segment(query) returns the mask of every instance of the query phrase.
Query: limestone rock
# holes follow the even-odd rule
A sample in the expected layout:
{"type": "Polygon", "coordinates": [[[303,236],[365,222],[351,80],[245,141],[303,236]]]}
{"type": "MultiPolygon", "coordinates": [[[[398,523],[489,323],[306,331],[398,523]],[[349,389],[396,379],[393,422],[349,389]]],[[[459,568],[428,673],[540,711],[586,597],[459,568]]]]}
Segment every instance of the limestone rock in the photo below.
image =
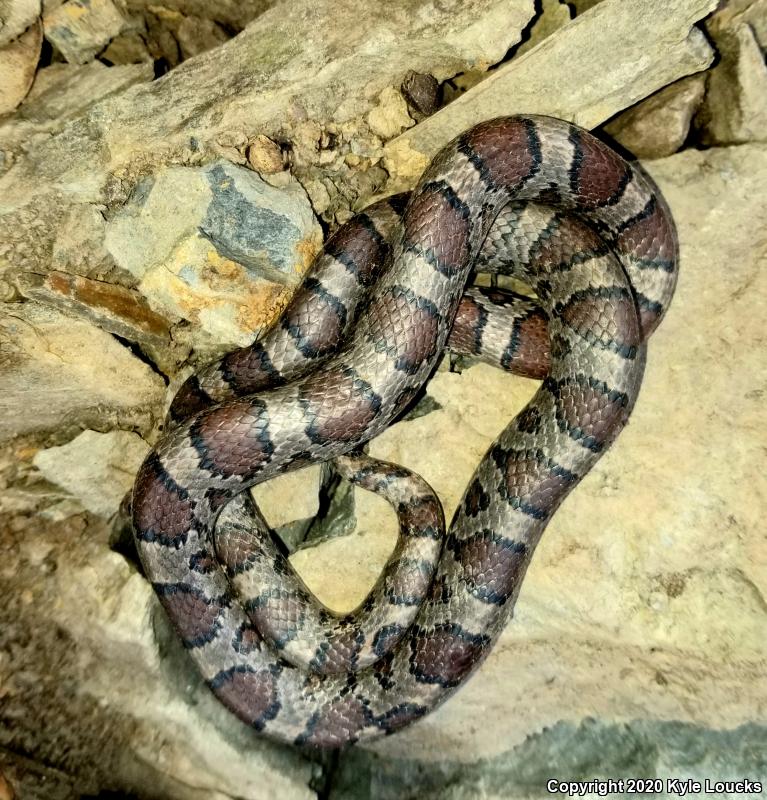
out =
{"type": "Polygon", "coordinates": [[[629,15],[622,0],[605,0],[544,39],[538,46],[499,68],[490,76],[438,112],[387,144],[384,164],[393,177],[392,185],[398,188],[409,186],[421,173],[432,156],[452,138],[481,120],[516,112],[546,114],[571,120],[587,128],[593,128],[618,112],[679,78],[705,69],[713,60],[713,52],[702,33],[694,24],[716,6],[716,0],[657,0],[636,4],[629,15]]]}
{"type": "MultiPolygon", "coordinates": [[[[533,13],[534,0],[449,0],[436,6],[428,0],[413,0],[406,14],[388,4],[359,5],[351,0],[320,0],[308,15],[302,3],[281,4],[264,12],[235,39],[181,64],[161,80],[110,93],[53,133],[26,128],[24,138],[13,139],[13,164],[0,178],[0,238],[14,242],[7,261],[18,264],[39,246],[39,235],[19,221],[28,215],[46,220],[46,235],[54,239],[65,223],[52,211],[71,204],[92,203],[106,197],[116,209],[139,180],[168,164],[193,164],[195,159],[212,160],[216,141],[222,134],[240,130],[246,144],[260,134],[289,145],[301,120],[326,128],[336,124],[335,145],[310,150],[314,165],[319,166],[320,155],[333,149],[333,168],[323,166],[334,192],[328,214],[381,191],[387,175],[363,156],[361,165],[352,168],[345,160],[353,146],[374,149],[380,145],[364,120],[385,88],[398,85],[409,71],[430,72],[438,81],[471,68],[484,69],[503,58],[533,13]]],[[[205,18],[209,3],[166,3],[205,18]]],[[[221,14],[237,13],[236,2],[217,5],[215,21],[226,24],[221,14]]],[[[8,141],[10,121],[0,127],[0,148],[8,141]]],[[[300,180],[320,178],[306,167],[296,171],[300,180]]],[[[44,270],[44,263],[34,263],[37,271],[44,270]]]]}
{"type": "Polygon", "coordinates": [[[47,480],[63,488],[79,500],[88,511],[107,519],[116,513],[124,496],[132,487],[136,472],[149,450],[149,445],[138,435],[124,431],[112,431],[104,434],[89,430],[83,432],[67,444],[38,451],[33,462],[47,480]]]}
{"type": "Polygon", "coordinates": [[[711,145],[718,145],[767,140],[767,68],[762,51],[750,25],[742,23],[732,28],[723,28],[717,31],[715,40],[722,59],[708,77],[706,94],[703,104],[695,121],[702,142],[711,145]]]}
{"type": "Polygon", "coordinates": [[[142,36],[137,33],[127,33],[114,38],[101,54],[101,60],[113,65],[124,65],[153,61],[152,56],[142,36]]]}
{"type": "Polygon", "coordinates": [[[412,127],[415,123],[408,113],[406,101],[400,93],[392,87],[386,87],[379,97],[377,106],[371,110],[368,116],[369,125],[374,134],[384,139],[390,139],[397,135],[405,128],[412,127]]]}
{"type": "Polygon", "coordinates": [[[706,22],[706,27],[715,38],[718,33],[724,30],[736,28],[741,24],[746,24],[750,26],[758,43],[763,50],[767,50],[767,0],[729,0],[721,5],[717,10],[706,22]]]}
{"type": "MultiPolygon", "coordinates": [[[[84,66],[55,63],[38,71],[29,93],[17,110],[0,127],[0,172],[9,169],[18,157],[24,158],[24,153],[37,142],[43,143],[106,96],[121,91],[136,83],[150,81],[153,77],[152,64],[108,67],[98,61],[84,66]]],[[[52,236],[70,240],[80,237],[82,246],[77,247],[77,258],[83,262],[92,262],[101,258],[101,253],[97,253],[82,241],[80,226],[61,216],[61,195],[57,203],[50,201],[55,210],[51,215],[57,227],[52,236]]],[[[27,244],[19,249],[17,256],[12,260],[17,264],[25,259],[20,256],[33,250],[37,237],[28,232],[27,244]]],[[[10,241],[20,230],[17,222],[12,222],[0,233],[0,240],[10,241]]],[[[76,213],[81,217],[93,214],[95,210],[92,203],[87,203],[76,213]]],[[[16,206],[12,195],[6,195],[0,206],[16,206]]],[[[89,200],[96,202],[102,198],[90,196],[89,200]]],[[[43,269],[46,264],[36,263],[37,269],[43,269]]],[[[2,216],[0,211],[0,228],[4,228],[2,216]]]]}
{"type": "Polygon", "coordinates": [[[40,16],[41,10],[40,0],[0,0],[0,48],[18,37],[37,21],[40,16]]]}
{"type": "Polygon", "coordinates": [[[111,425],[150,430],[163,399],[164,384],[161,378],[107,333],[89,324],[33,302],[5,306],[0,317],[0,339],[3,343],[0,365],[3,389],[0,399],[0,441],[24,434],[78,426],[103,428],[111,425]]]}
{"type": "MultiPolygon", "coordinates": [[[[106,526],[93,517],[87,522],[80,515],[52,527],[45,538],[38,535],[40,524],[36,517],[0,527],[0,547],[4,555],[0,569],[0,589],[7,600],[0,608],[0,623],[3,633],[3,657],[0,662],[3,703],[0,712],[0,742],[17,750],[34,742],[45,749],[47,763],[59,766],[66,799],[109,792],[119,796],[160,797],[169,800],[198,800],[202,798],[258,800],[275,796],[287,800],[312,800],[317,794],[308,787],[315,768],[304,755],[290,748],[273,745],[230,715],[217,701],[200,679],[157,604],[154,592],[132,563],[108,548],[106,526]]],[[[52,797],[46,789],[60,785],[50,779],[39,795],[29,791],[21,797],[52,797]]]]}
{"type": "Polygon", "coordinates": [[[179,362],[189,355],[189,348],[172,341],[168,320],[150,309],[144,297],[137,292],[112,283],[56,271],[44,276],[34,273],[21,272],[17,277],[15,284],[21,295],[55,307],[71,315],[91,322],[100,328],[138,346],[143,356],[149,357],[164,374],[175,373],[179,362]]]}
{"type": "Polygon", "coordinates": [[[217,46],[228,40],[229,36],[223,29],[212,20],[204,18],[186,16],[179,24],[176,34],[182,57],[186,59],[217,46]]]}
{"type": "MultiPolygon", "coordinates": [[[[218,0],[214,3],[204,0],[163,0],[161,8],[176,12],[181,15],[209,19],[234,31],[239,32],[256,17],[274,4],[273,0],[218,0]]],[[[142,14],[153,7],[156,9],[160,6],[152,0],[124,0],[128,8],[133,14],[142,14]]]]}
{"type": "MultiPolygon", "coordinates": [[[[563,796],[570,781],[577,786],[589,780],[612,781],[635,779],[637,775],[655,776],[672,791],[658,793],[667,796],[683,788],[685,780],[698,781],[703,789],[706,781],[736,780],[747,775],[753,783],[767,784],[767,775],[762,754],[767,746],[765,728],[754,724],[742,726],[734,730],[711,730],[680,722],[634,722],[623,724],[586,720],[578,725],[559,723],[528,738],[525,742],[498,755],[469,765],[447,759],[429,765],[412,758],[386,758],[359,747],[343,757],[334,778],[329,800],[397,800],[402,797],[416,797],[420,800],[530,800],[555,793],[547,786],[552,779],[557,782],[556,796],[563,796]],[[671,776],[685,776],[681,781],[671,776]]],[[[586,791],[585,797],[599,797],[596,791],[586,791]]],[[[702,792],[693,792],[691,796],[706,796],[702,792]]],[[[717,789],[709,788],[708,794],[716,794],[717,789]]],[[[723,796],[735,797],[738,791],[723,796]]],[[[626,795],[616,790],[615,796],[626,795]]]]}
{"type": "Polygon", "coordinates": [[[69,0],[44,15],[45,38],[60,51],[69,63],[82,64],[89,61],[126,27],[126,20],[112,0],[69,0]]]}
{"type": "Polygon", "coordinates": [[[18,106],[27,94],[33,82],[42,44],[42,27],[38,22],[34,22],[17,40],[4,45],[0,50],[0,115],[10,112],[18,106]]]}
{"type": "Polygon", "coordinates": [[[573,15],[571,4],[560,0],[542,0],[541,9],[530,31],[530,38],[523,42],[515,52],[515,56],[518,56],[534,47],[550,35],[565,25],[572,19],[573,15]]]}
{"type": "Polygon", "coordinates": [[[249,163],[253,169],[263,175],[274,174],[282,171],[284,169],[282,151],[278,144],[265,136],[259,135],[248,147],[247,154],[249,163]]]}
{"type": "Polygon", "coordinates": [[[277,190],[250,171],[222,161],[197,169],[178,167],[166,168],[137,186],[129,202],[108,225],[106,246],[118,265],[139,279],[139,290],[146,296],[151,307],[162,314],[194,322],[205,333],[226,345],[244,345],[275,318],[321,246],[322,236],[303,188],[295,181],[277,190]]]}
{"type": "Polygon", "coordinates": [[[138,83],[151,80],[153,76],[151,65],[108,67],[98,61],[83,66],[57,63],[43,69],[37,75],[34,86],[17,115],[5,128],[4,132],[17,123],[26,122],[30,131],[34,124],[47,126],[48,131],[60,129],[68,121],[84,113],[87,108],[107,96],[138,83]]]}
{"type": "Polygon", "coordinates": [[[656,158],[668,156],[680,149],[689,134],[691,121],[704,95],[706,79],[704,74],[697,74],[681,80],[663,89],[632,108],[622,113],[605,125],[604,130],[637,158],[656,158]]]}

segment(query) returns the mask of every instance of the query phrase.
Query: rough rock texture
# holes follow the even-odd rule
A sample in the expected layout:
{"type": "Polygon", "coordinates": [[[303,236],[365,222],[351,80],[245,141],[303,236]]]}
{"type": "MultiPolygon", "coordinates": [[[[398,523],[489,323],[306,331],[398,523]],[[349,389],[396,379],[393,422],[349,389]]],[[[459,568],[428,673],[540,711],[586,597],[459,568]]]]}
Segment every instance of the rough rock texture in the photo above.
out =
{"type": "Polygon", "coordinates": [[[381,140],[370,131],[364,118],[396,75],[401,80],[410,69],[444,78],[472,67],[484,68],[501,60],[533,13],[533,0],[452,0],[437,7],[425,0],[400,0],[395,4],[360,5],[351,1],[321,0],[307,15],[301,3],[286,3],[265,12],[235,39],[183,64],[162,79],[101,100],[59,131],[37,136],[29,129],[23,140],[7,140],[5,127],[0,126],[0,145],[13,165],[0,180],[0,239],[14,231],[13,261],[17,255],[36,271],[43,271],[49,254],[20,220],[33,215],[46,221],[46,238],[54,239],[63,226],[61,207],[103,201],[120,206],[140,179],[165,163],[189,164],[221,153],[231,160],[261,133],[290,146],[297,170],[308,181],[313,168],[322,164],[321,176],[333,189],[332,217],[337,207],[349,208],[362,193],[366,200],[385,183],[385,173],[375,165],[381,158],[381,140]],[[349,154],[360,160],[353,169],[345,160],[349,154]]]}
{"type": "Polygon", "coordinates": [[[560,29],[557,35],[547,37],[536,47],[497,70],[467,94],[461,96],[444,109],[387,144],[385,162],[397,185],[406,185],[422,172],[431,157],[448,141],[479,120],[506,114],[511,111],[546,114],[571,120],[590,129],[621,110],[677,79],[704,69],[711,63],[714,53],[694,23],[716,7],[716,0],[654,0],[637,4],[629,15],[622,0],[604,0],[597,6],[560,29]]]}
{"type": "Polygon", "coordinates": [[[16,753],[34,752],[39,760],[62,770],[60,794],[48,794],[35,772],[25,774],[14,758],[14,774],[22,774],[16,785],[20,798],[72,800],[112,789],[116,795],[169,800],[202,800],[222,798],[309,800],[317,796],[309,788],[314,766],[300,753],[265,742],[220,707],[194,673],[165,618],[158,611],[152,589],[124,557],[109,550],[105,523],[77,514],[52,528],[45,537],[12,524],[0,527],[0,587],[5,598],[0,629],[0,747],[16,753]]]}
{"type": "MultiPolygon", "coordinates": [[[[343,759],[333,779],[329,800],[398,800],[404,796],[426,800],[510,800],[553,797],[546,787],[549,780],[584,782],[595,779],[660,779],[664,790],[651,796],[667,798],[679,797],[675,790],[665,791],[666,779],[697,780],[703,785],[706,779],[742,780],[745,776],[764,785],[767,778],[767,735],[763,726],[745,725],[731,731],[711,731],[680,722],[610,724],[588,719],[579,725],[559,723],[533,736],[517,747],[470,765],[446,761],[429,769],[420,761],[408,759],[387,759],[359,748],[343,759]]],[[[694,797],[743,797],[742,792],[687,794],[694,797]]],[[[607,796],[628,796],[627,792],[616,792],[607,796]]],[[[586,792],[585,797],[599,797],[595,792],[586,792]]]]}
{"type": "Polygon", "coordinates": [[[39,451],[33,459],[33,464],[46,479],[66,490],[80,501],[85,509],[107,519],[116,513],[124,496],[132,487],[136,472],[149,450],[147,443],[138,435],[124,431],[114,431],[104,434],[93,431],[85,431],[67,444],[39,451]]]}
{"type": "Polygon", "coordinates": [[[138,279],[138,288],[155,310],[168,317],[186,319],[217,342],[231,346],[248,344],[265,325],[273,320],[289,298],[321,246],[323,237],[303,188],[295,179],[276,189],[250,171],[220,160],[200,169],[177,167],[164,169],[137,185],[129,201],[107,225],[105,245],[117,264],[138,279]]]}
{"type": "Polygon", "coordinates": [[[0,0],[0,47],[17,38],[33,24],[38,20],[41,10],[41,0],[0,0]]]}
{"type": "Polygon", "coordinates": [[[145,13],[148,8],[173,11],[188,16],[211,19],[220,25],[237,32],[241,30],[252,20],[274,3],[269,0],[216,0],[215,4],[207,0],[164,0],[161,6],[151,0],[125,0],[125,4],[130,11],[135,14],[145,13]]]}
{"type": "Polygon", "coordinates": [[[688,136],[692,119],[704,95],[706,80],[705,74],[697,74],[681,80],[661,90],[636,106],[622,113],[605,125],[604,130],[631,153],[635,158],[658,158],[670,155],[681,148],[688,136]]]}
{"type": "Polygon", "coordinates": [[[89,61],[123,30],[127,22],[117,5],[110,0],[69,0],[43,15],[46,39],[59,50],[69,63],[82,64],[89,61]]]}
{"type": "Polygon", "coordinates": [[[34,79],[36,67],[38,62],[42,40],[42,29],[40,24],[35,22],[16,40],[4,45],[0,49],[0,115],[11,111],[17,107],[28,93],[34,79]]]}
{"type": "Polygon", "coordinates": [[[164,381],[105,331],[40,304],[30,302],[3,306],[0,316],[0,371],[3,387],[0,397],[0,442],[24,434],[70,429],[92,425],[134,428],[144,432],[150,431],[155,421],[155,414],[164,394],[164,381]]]}
{"type": "Polygon", "coordinates": [[[746,22],[729,27],[717,26],[714,35],[716,44],[721,56],[721,61],[708,77],[706,96],[696,120],[702,142],[709,145],[718,145],[767,140],[767,67],[764,54],[756,38],[753,28],[746,22]]]}

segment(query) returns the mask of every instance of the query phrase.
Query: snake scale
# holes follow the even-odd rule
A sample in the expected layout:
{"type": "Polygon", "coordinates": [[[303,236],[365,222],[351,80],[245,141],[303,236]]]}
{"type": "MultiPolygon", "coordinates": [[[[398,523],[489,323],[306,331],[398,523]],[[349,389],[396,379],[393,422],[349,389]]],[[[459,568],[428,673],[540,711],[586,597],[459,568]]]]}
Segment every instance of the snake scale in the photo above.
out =
{"type": "Polygon", "coordinates": [[[171,406],[168,430],[139,469],[131,509],[137,547],[146,573],[202,677],[221,702],[246,723],[280,741],[329,748],[396,731],[434,709],[478,667],[509,618],[532,553],[553,513],[625,426],[643,377],[647,338],[658,325],[672,297],[677,277],[678,247],[674,225],[664,200],[645,175],[596,138],[571,123],[542,116],[515,116],[483,122],[454,139],[432,160],[409,199],[393,198],[357,216],[333,235],[277,325],[252,346],[236,351],[186,381],[171,406]],[[287,470],[332,459],[351,481],[384,495],[397,511],[401,538],[381,578],[362,608],[340,619],[327,611],[307,592],[244,490],[287,470]],[[534,397],[499,436],[480,463],[445,534],[439,502],[424,481],[403,468],[370,460],[359,448],[405,411],[428,380],[446,346],[543,380],[534,397]],[[532,287],[538,302],[491,290],[466,289],[470,273],[474,270],[510,273],[532,287]]]}

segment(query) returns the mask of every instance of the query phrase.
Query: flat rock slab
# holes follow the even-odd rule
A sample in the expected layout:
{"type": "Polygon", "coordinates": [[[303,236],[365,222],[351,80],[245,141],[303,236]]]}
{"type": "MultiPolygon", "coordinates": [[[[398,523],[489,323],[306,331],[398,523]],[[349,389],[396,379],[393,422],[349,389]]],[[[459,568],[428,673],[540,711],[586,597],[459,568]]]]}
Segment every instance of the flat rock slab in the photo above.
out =
{"type": "Polygon", "coordinates": [[[385,163],[397,187],[409,186],[421,174],[431,158],[451,139],[481,120],[516,113],[535,113],[568,119],[588,129],[595,127],[620,111],[679,78],[704,69],[713,61],[714,53],[695,23],[716,7],[716,0],[655,0],[633,4],[629,14],[624,0],[605,0],[559,29],[536,47],[505,65],[439,112],[385,145],[385,163]]]}
{"type": "Polygon", "coordinates": [[[0,400],[0,441],[36,431],[41,433],[71,426],[96,427],[121,426],[149,431],[164,397],[164,381],[109,334],[86,322],[68,316],[54,309],[32,302],[4,306],[0,319],[0,381],[4,387],[0,400]]]}
{"type": "Polygon", "coordinates": [[[85,509],[107,519],[116,513],[126,493],[132,488],[136,473],[150,447],[139,435],[124,431],[112,431],[104,434],[89,430],[82,433],[65,445],[40,450],[34,457],[33,463],[49,481],[65,489],[80,501],[85,509]]]}

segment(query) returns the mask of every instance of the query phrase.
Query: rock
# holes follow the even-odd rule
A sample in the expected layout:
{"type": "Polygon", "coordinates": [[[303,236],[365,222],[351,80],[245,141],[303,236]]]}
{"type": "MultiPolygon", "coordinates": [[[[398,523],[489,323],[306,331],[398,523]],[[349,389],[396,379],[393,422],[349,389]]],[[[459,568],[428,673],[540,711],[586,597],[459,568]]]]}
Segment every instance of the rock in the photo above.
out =
{"type": "Polygon", "coordinates": [[[546,38],[568,23],[573,18],[573,10],[570,3],[559,0],[542,0],[541,9],[530,31],[529,39],[521,43],[514,55],[518,56],[534,47],[546,38]]]}
{"type": "Polygon", "coordinates": [[[663,89],[632,108],[620,114],[604,126],[604,130],[637,158],[657,158],[671,155],[682,147],[689,133],[691,121],[704,95],[706,80],[705,74],[698,74],[683,79],[663,89]]]}
{"type": "MultiPolygon", "coordinates": [[[[132,563],[108,548],[108,530],[101,520],[79,516],[50,527],[46,538],[39,536],[39,519],[12,520],[0,530],[0,547],[4,555],[0,569],[0,590],[7,599],[0,609],[4,656],[0,661],[3,702],[0,712],[0,758],[8,746],[34,753],[34,747],[44,747],[46,769],[58,768],[58,779],[70,792],[55,796],[48,791],[61,785],[52,776],[35,792],[22,793],[23,798],[79,797],[109,795],[190,800],[203,798],[256,800],[274,796],[288,800],[313,800],[317,794],[308,787],[316,769],[306,756],[293,748],[275,746],[235,719],[218,703],[198,676],[158,605],[151,588],[132,563]]],[[[36,770],[30,765],[17,783],[26,788],[36,770]]]]}
{"type": "Polygon", "coordinates": [[[721,60],[708,77],[706,95],[695,122],[699,137],[704,144],[721,145],[767,140],[767,67],[761,50],[750,25],[742,23],[732,28],[717,29],[715,41],[721,55],[721,60]]]}
{"type": "Polygon", "coordinates": [[[767,0],[729,0],[729,2],[721,4],[716,13],[711,16],[706,22],[706,27],[714,37],[721,31],[735,28],[742,23],[750,26],[758,43],[763,50],[767,50],[767,0]]]}
{"type": "Polygon", "coordinates": [[[88,320],[108,332],[139,345],[154,356],[163,371],[172,372],[174,363],[167,351],[170,347],[170,332],[167,320],[150,309],[145,299],[138,293],[117,285],[54,271],[45,276],[34,273],[21,273],[17,280],[18,291],[24,296],[58,308],[74,316],[88,320]]]}
{"type": "Polygon", "coordinates": [[[59,50],[69,63],[83,64],[89,61],[126,27],[126,20],[112,0],[68,0],[43,16],[46,39],[59,50]]]}
{"type": "MultiPolygon", "coordinates": [[[[639,775],[658,776],[662,786],[671,788],[664,796],[682,788],[684,780],[698,781],[703,789],[706,781],[736,780],[742,775],[766,785],[767,774],[761,754],[767,746],[767,737],[764,727],[752,723],[733,730],[718,731],[678,722],[634,722],[618,724],[587,720],[578,725],[560,723],[533,735],[520,745],[497,756],[469,765],[447,760],[428,765],[411,758],[385,758],[358,747],[341,758],[332,783],[329,800],[393,800],[405,796],[428,800],[501,800],[542,797],[550,780],[558,787],[573,782],[577,787],[592,779],[604,781],[599,788],[610,796],[607,780],[627,782],[639,775]],[[674,785],[675,776],[684,775],[683,780],[674,785]]],[[[587,798],[599,796],[597,792],[585,789],[587,798]]],[[[702,790],[691,796],[706,796],[702,790]]]]}
{"type": "Polygon", "coordinates": [[[432,75],[410,71],[406,76],[402,84],[402,92],[409,106],[417,113],[428,116],[438,110],[440,90],[438,81],[432,75]]]}
{"type": "Polygon", "coordinates": [[[315,220],[305,192],[296,180],[280,190],[272,187],[251,171],[220,161],[198,169],[170,166],[137,186],[129,203],[109,222],[105,244],[118,265],[139,279],[138,287],[154,310],[164,315],[189,320],[221,345],[244,345],[273,320],[305,272],[322,243],[322,232],[315,220]]]}
{"type": "MultiPolygon", "coordinates": [[[[767,291],[765,224],[767,220],[767,146],[748,146],[685,152],[645,165],[669,201],[679,229],[683,257],[678,291],[667,318],[652,340],[644,386],[630,424],[616,444],[554,516],[526,577],[514,618],[484,665],[462,690],[435,713],[391,738],[368,746],[382,757],[440,763],[498,758],[537,732],[558,725],[578,725],[589,717],[609,723],[634,720],[651,726],[668,719],[703,730],[731,728],[754,721],[754,711],[767,705],[767,684],[761,666],[767,654],[767,574],[761,510],[767,502],[767,486],[761,472],[764,331],[761,310],[767,291]],[[717,320],[715,335],[699,328],[714,308],[717,320]]],[[[406,465],[423,475],[441,496],[449,520],[480,456],[534,390],[535,384],[476,364],[460,374],[437,372],[427,390],[441,408],[397,425],[370,443],[371,455],[406,465]]],[[[338,597],[337,565],[359,558],[350,542],[348,554],[339,538],[326,562],[329,572],[313,588],[338,597]]],[[[383,552],[391,534],[388,530],[365,541],[370,553],[383,552]]],[[[361,577],[346,594],[350,599],[364,582],[361,577]]]]}
{"type": "Polygon", "coordinates": [[[0,50],[0,115],[14,110],[21,102],[27,94],[33,82],[42,44],[42,26],[36,21],[17,40],[4,45],[0,50]]]}
{"type": "Polygon", "coordinates": [[[16,124],[26,121],[28,130],[45,128],[48,133],[62,128],[64,123],[84,113],[89,107],[108,95],[121,91],[137,83],[150,81],[154,76],[150,65],[108,67],[98,61],[86,65],[52,64],[39,72],[32,90],[17,114],[3,129],[4,134],[16,124]]]}
{"type": "MultiPolygon", "coordinates": [[[[333,191],[327,214],[330,219],[383,189],[387,174],[364,155],[354,168],[344,160],[354,147],[373,152],[381,145],[365,121],[385,88],[399,85],[409,70],[432,74],[439,81],[470,68],[484,69],[503,58],[533,13],[534,0],[448,0],[437,8],[427,0],[414,0],[405,15],[386,4],[360,5],[349,0],[319,0],[309,16],[300,2],[269,9],[223,48],[215,48],[180,65],[164,79],[110,93],[55,132],[27,127],[23,141],[13,138],[13,162],[0,179],[0,240],[12,243],[3,257],[13,265],[24,262],[26,270],[45,271],[44,257],[31,256],[40,246],[40,232],[29,228],[27,216],[44,221],[44,236],[54,239],[64,225],[60,208],[106,200],[116,210],[139,180],[169,164],[192,164],[214,158],[216,140],[225,132],[241,131],[247,143],[262,134],[287,145],[294,140],[295,128],[304,120],[327,130],[331,124],[338,128],[331,146],[310,150],[311,165],[294,168],[300,181],[326,178],[333,191]],[[320,165],[320,156],[332,150],[333,166],[320,165]]],[[[164,3],[198,16],[209,16],[209,3],[164,3]]],[[[215,4],[215,21],[227,25],[221,14],[236,13],[236,3],[215,4]]],[[[0,147],[6,148],[12,121],[0,125],[0,147]]]]}
{"type": "Polygon", "coordinates": [[[85,322],[34,302],[5,306],[0,317],[0,337],[4,343],[0,372],[3,391],[0,397],[0,441],[31,433],[44,433],[57,429],[63,432],[79,426],[104,429],[111,426],[150,431],[164,398],[164,381],[109,334],[85,322]]]}
{"type": "Polygon", "coordinates": [[[126,0],[126,5],[133,13],[142,14],[149,8],[161,9],[166,12],[173,11],[181,15],[209,19],[238,33],[257,16],[265,11],[273,4],[272,0],[219,0],[215,3],[211,3],[207,0],[163,0],[161,7],[152,0],[126,0]]]}
{"type": "MultiPolygon", "coordinates": [[[[16,111],[0,127],[0,164],[7,170],[36,140],[41,143],[50,140],[51,136],[65,128],[70,121],[83,114],[101,99],[137,83],[153,80],[152,64],[109,67],[96,61],[83,66],[57,63],[38,71],[30,92],[16,111]]],[[[71,225],[74,220],[62,215],[60,194],[58,207],[50,209],[51,220],[55,220],[51,238],[57,237],[64,240],[79,240],[76,254],[78,261],[92,263],[102,258],[101,252],[96,252],[82,239],[79,224],[71,225]]],[[[0,227],[7,225],[3,238],[6,242],[18,236],[19,224],[3,218],[0,212],[0,227]]],[[[12,260],[16,263],[27,260],[21,253],[28,255],[40,238],[38,233],[34,238],[29,234],[31,241],[12,260]]],[[[89,201],[76,214],[82,218],[98,212],[89,201]]],[[[5,200],[0,206],[15,208],[14,197],[5,194],[5,200]]],[[[47,264],[47,259],[33,265],[42,270],[47,264]]],[[[93,228],[93,223],[88,221],[87,228],[93,228]]],[[[102,198],[88,197],[95,202],[102,198]]],[[[39,216],[37,208],[31,215],[39,216]]]]}
{"type": "Polygon", "coordinates": [[[401,93],[391,87],[387,87],[379,96],[378,105],[368,113],[368,122],[373,133],[385,140],[392,138],[400,133],[403,128],[412,127],[416,122],[408,115],[407,104],[401,93]]]}
{"type": "Polygon", "coordinates": [[[0,0],[0,48],[17,38],[31,27],[40,18],[41,6],[40,0],[0,0]]]}
{"type": "Polygon", "coordinates": [[[13,800],[16,796],[10,783],[3,775],[4,774],[0,773],[0,800],[13,800]]]}
{"type": "Polygon", "coordinates": [[[47,480],[63,488],[79,500],[84,508],[92,513],[108,519],[116,513],[126,493],[131,490],[138,469],[149,450],[149,445],[138,435],[124,431],[113,431],[102,434],[87,429],[66,445],[41,450],[35,456],[33,462],[47,480]]]}
{"type": "Polygon", "coordinates": [[[634,13],[628,14],[621,0],[604,0],[587,13],[561,28],[532,50],[497,69],[493,74],[438,112],[387,144],[384,164],[394,178],[390,186],[407,188],[422,172],[431,157],[452,138],[479,121],[519,111],[551,115],[571,120],[591,129],[616,113],[681,77],[705,69],[713,60],[713,51],[694,23],[716,7],[716,0],[654,0],[636,5],[634,13]]]}
{"type": "Polygon", "coordinates": [[[282,151],[280,147],[277,143],[265,136],[259,135],[255,139],[248,147],[247,154],[248,162],[255,171],[263,175],[267,175],[281,172],[284,168],[282,151]]]}
{"type": "Polygon", "coordinates": [[[218,25],[213,20],[197,17],[185,16],[181,21],[177,29],[176,34],[183,60],[190,58],[217,46],[228,40],[230,36],[218,25]]]}
{"type": "Polygon", "coordinates": [[[145,17],[147,30],[147,47],[152,58],[158,62],[158,66],[172,69],[181,62],[181,54],[178,41],[173,33],[183,15],[164,6],[151,5],[145,17]]]}
{"type": "Polygon", "coordinates": [[[149,62],[153,60],[145,41],[139,33],[129,33],[115,37],[101,54],[102,61],[114,65],[122,65],[149,62]]]}

